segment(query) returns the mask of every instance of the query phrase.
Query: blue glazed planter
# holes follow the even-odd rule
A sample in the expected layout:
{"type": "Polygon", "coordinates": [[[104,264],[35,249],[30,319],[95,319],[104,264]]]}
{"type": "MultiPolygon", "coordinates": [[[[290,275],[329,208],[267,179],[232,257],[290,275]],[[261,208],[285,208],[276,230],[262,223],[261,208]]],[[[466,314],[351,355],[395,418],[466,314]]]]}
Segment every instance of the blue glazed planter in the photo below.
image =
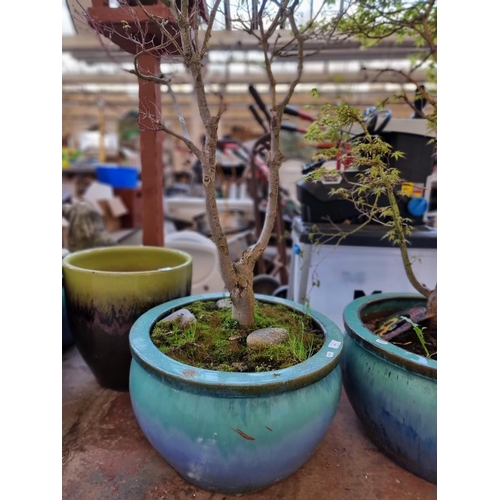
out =
{"type": "Polygon", "coordinates": [[[295,310],[309,313],[325,333],[325,343],[319,352],[304,362],[289,368],[271,372],[251,373],[228,373],[195,368],[176,361],[161,353],[150,340],[150,332],[154,324],[173,310],[188,306],[192,302],[202,299],[221,299],[227,294],[207,294],[178,299],[156,307],[140,317],[131,329],[130,344],[133,358],[130,374],[130,394],[134,412],[140,427],[151,444],[185,480],[204,489],[234,494],[255,491],[265,488],[292,474],[308,460],[317,448],[333,420],[339,401],[342,383],[339,362],[343,346],[343,336],[339,328],[323,315],[309,311],[303,306],[286,300],[268,296],[256,295],[259,301],[284,304],[295,310]]]}
{"type": "Polygon", "coordinates": [[[437,483],[437,361],[426,359],[380,339],[364,326],[362,319],[367,313],[407,308],[416,305],[425,305],[426,301],[420,294],[385,293],[367,296],[355,300],[347,306],[344,312],[345,338],[345,347],[341,363],[344,387],[350,403],[371,439],[392,461],[431,483],[437,483]]]}

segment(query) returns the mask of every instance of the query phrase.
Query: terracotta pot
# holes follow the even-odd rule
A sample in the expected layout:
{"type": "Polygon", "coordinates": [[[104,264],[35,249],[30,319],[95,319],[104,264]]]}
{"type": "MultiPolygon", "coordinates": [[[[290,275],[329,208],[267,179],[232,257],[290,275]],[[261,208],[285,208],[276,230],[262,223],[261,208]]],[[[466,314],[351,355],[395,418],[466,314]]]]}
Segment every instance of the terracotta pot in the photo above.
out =
{"type": "Polygon", "coordinates": [[[116,246],[117,247],[96,248],[73,253],[63,258],[63,276],[69,325],[78,349],[99,383],[102,387],[118,390],[127,390],[131,357],[128,337],[132,324],[145,312],[157,305],[190,294],[192,269],[192,258],[187,253],[166,248],[139,246],[128,247],[116,246]]]}

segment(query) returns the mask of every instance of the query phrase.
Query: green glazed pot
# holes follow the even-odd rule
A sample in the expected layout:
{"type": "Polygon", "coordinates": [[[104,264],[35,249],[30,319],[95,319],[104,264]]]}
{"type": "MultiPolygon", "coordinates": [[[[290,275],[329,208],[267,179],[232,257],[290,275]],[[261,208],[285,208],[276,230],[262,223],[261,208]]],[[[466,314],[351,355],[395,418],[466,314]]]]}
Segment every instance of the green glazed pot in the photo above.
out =
{"type": "Polygon", "coordinates": [[[343,344],[343,335],[339,328],[328,318],[299,304],[275,297],[256,295],[259,301],[283,304],[294,310],[309,313],[324,333],[324,343],[320,351],[306,361],[291,367],[270,372],[248,373],[231,373],[202,369],[181,363],[160,352],[151,340],[150,333],[155,323],[177,309],[187,307],[196,300],[218,300],[228,295],[206,294],[172,301],[152,309],[139,318],[131,329],[130,342],[133,358],[130,374],[130,395],[134,412],[140,427],[151,444],[186,481],[208,490],[237,494],[263,489],[289,476],[302,466],[315,451],[331,424],[337,409],[341,391],[341,375],[339,363],[343,344]]]}
{"type": "Polygon", "coordinates": [[[368,313],[403,310],[410,307],[425,305],[427,301],[419,294],[386,293],[371,295],[354,300],[344,309],[345,341],[345,351],[341,362],[344,388],[352,406],[370,438],[393,461],[416,475],[433,483],[437,483],[437,361],[409,352],[378,337],[364,326],[363,319],[368,313]]]}
{"type": "Polygon", "coordinates": [[[85,250],[70,254],[63,259],[63,275],[68,321],[77,347],[85,361],[102,387],[117,390],[128,390],[128,384],[131,356],[128,337],[132,324],[145,312],[159,304],[181,297],[190,295],[192,270],[192,257],[185,252],[159,247],[135,246],[117,246],[85,250]]]}
{"type": "Polygon", "coordinates": [[[63,285],[62,290],[62,349],[63,351],[68,348],[74,344],[74,340],[69,326],[67,315],[66,301],[64,287],[63,285]]]}

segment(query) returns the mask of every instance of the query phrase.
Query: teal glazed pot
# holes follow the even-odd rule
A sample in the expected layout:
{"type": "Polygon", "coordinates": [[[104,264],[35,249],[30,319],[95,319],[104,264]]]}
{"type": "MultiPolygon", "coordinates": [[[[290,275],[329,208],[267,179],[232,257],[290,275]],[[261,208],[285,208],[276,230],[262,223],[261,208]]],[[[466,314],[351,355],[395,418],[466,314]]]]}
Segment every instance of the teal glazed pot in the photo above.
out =
{"type": "Polygon", "coordinates": [[[394,462],[418,476],[432,483],[437,483],[437,361],[414,354],[381,339],[364,326],[363,319],[367,314],[382,311],[394,311],[427,304],[426,300],[419,294],[384,293],[367,296],[355,300],[344,309],[345,349],[341,363],[344,388],[352,407],[372,441],[394,462]]]}
{"type": "Polygon", "coordinates": [[[137,246],[117,246],[90,249],[72,253],[65,257],[62,262],[68,322],[77,347],[83,358],[102,387],[115,390],[128,390],[131,356],[128,338],[131,326],[143,313],[156,306],[173,299],[189,295],[191,287],[192,259],[190,255],[180,251],[159,247],[137,246]]]}
{"type": "Polygon", "coordinates": [[[265,302],[284,304],[292,309],[310,314],[324,332],[325,340],[319,352],[299,365],[276,371],[253,373],[229,373],[196,368],[176,361],[160,352],[151,341],[150,333],[155,323],[175,310],[185,307],[196,300],[217,300],[228,296],[221,294],[208,294],[176,300],[157,307],[140,317],[131,329],[130,342],[133,359],[130,374],[130,394],[134,413],[141,429],[151,444],[185,480],[203,489],[231,494],[238,494],[261,490],[291,475],[311,457],[327,431],[335,415],[341,392],[341,375],[339,363],[343,347],[343,336],[339,328],[325,316],[290,301],[268,296],[256,295],[256,299],[265,302]]]}

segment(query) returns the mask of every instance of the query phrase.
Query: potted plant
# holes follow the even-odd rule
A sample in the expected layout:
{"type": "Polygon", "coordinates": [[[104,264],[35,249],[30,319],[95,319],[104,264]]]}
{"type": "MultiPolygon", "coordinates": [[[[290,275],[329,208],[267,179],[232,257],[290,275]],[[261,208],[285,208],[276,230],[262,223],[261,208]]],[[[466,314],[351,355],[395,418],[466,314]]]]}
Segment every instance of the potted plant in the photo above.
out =
{"type": "MultiPolygon", "coordinates": [[[[403,156],[373,131],[377,122],[376,109],[364,114],[359,109],[343,104],[335,107],[325,106],[309,132],[309,139],[335,141],[340,146],[324,152],[324,156],[348,163],[356,175],[343,185],[332,190],[332,195],[353,202],[360,213],[360,223],[352,232],[374,222],[386,226],[388,239],[399,247],[407,277],[418,294],[382,293],[358,298],[348,305],[344,310],[345,347],[341,364],[345,390],[353,408],[369,436],[382,451],[402,467],[431,482],[437,483],[437,288],[430,289],[416,278],[408,252],[408,238],[412,232],[412,220],[402,213],[408,206],[408,199],[405,195],[405,180],[394,163],[403,156]],[[350,149],[347,154],[341,146],[346,139],[345,130],[357,130],[357,138],[348,137],[350,149]]],[[[403,39],[408,36],[416,37],[423,51],[411,60],[413,70],[428,61],[432,80],[437,59],[436,24],[436,6],[434,0],[409,2],[361,0],[342,21],[344,30],[370,44],[376,43],[390,35],[403,39]]],[[[426,88],[413,80],[411,74],[396,70],[402,77],[416,88],[417,98],[413,104],[405,92],[395,97],[411,105],[418,118],[426,120],[429,128],[436,132],[437,100],[426,88]],[[431,112],[426,114],[423,110],[422,102],[431,104],[431,112]]],[[[320,179],[327,171],[320,169],[312,174],[312,179],[320,179]]],[[[414,205],[420,204],[425,200],[416,198],[414,205]]],[[[376,74],[395,70],[383,69],[376,74]]],[[[378,109],[382,109],[385,103],[380,103],[378,109]]]]}
{"type": "MultiPolygon", "coordinates": [[[[284,157],[280,147],[280,130],[284,112],[302,75],[307,39],[322,34],[325,44],[331,36],[337,23],[337,17],[314,17],[300,27],[296,19],[298,3],[287,0],[242,3],[231,13],[226,9],[226,23],[241,27],[242,33],[262,50],[264,70],[269,80],[271,102],[266,162],[269,169],[268,205],[264,225],[256,243],[244,250],[239,261],[232,261],[218,214],[216,200],[216,152],[220,123],[225,107],[222,95],[215,110],[210,104],[204,66],[221,0],[216,0],[208,14],[202,31],[200,27],[200,3],[181,0],[168,5],[174,22],[149,12],[147,6],[139,1],[133,3],[134,12],[141,11],[166,41],[165,47],[175,46],[175,54],[183,63],[193,82],[194,94],[204,129],[204,144],[200,147],[190,138],[181,112],[179,118],[183,133],[177,132],[157,118],[157,113],[148,114],[149,123],[156,131],[161,130],[184,143],[201,163],[207,216],[213,240],[218,248],[221,272],[228,294],[187,297],[157,306],[140,317],[130,331],[130,345],[133,359],[130,374],[130,397],[139,426],[153,446],[186,480],[206,489],[238,494],[264,488],[290,475],[304,463],[316,449],[334,417],[341,391],[340,359],[344,340],[338,327],[325,317],[301,305],[282,299],[253,294],[254,266],[267,245],[272,234],[278,208],[279,168],[284,157]],[[297,356],[292,366],[249,372],[239,363],[218,363],[219,369],[211,369],[175,359],[171,349],[166,355],[153,343],[152,336],[156,327],[164,325],[158,336],[180,339],[179,343],[197,350],[202,340],[198,335],[207,312],[196,314],[200,302],[208,306],[206,311],[216,309],[220,300],[229,312],[221,322],[230,329],[213,342],[216,348],[247,349],[249,333],[260,324],[255,312],[268,304],[286,307],[284,322],[294,316],[319,332],[320,344],[304,356],[297,356]],[[297,73],[279,102],[273,65],[278,58],[294,54],[297,62],[297,73]]],[[[262,349],[264,369],[269,366],[269,357],[283,346],[291,347],[296,341],[300,351],[306,344],[299,337],[311,334],[305,331],[297,335],[285,334],[281,344],[262,349]]],[[[170,79],[164,74],[145,74],[136,62],[130,71],[140,79],[170,88],[170,79]]],[[[137,44],[137,55],[148,54],[151,38],[124,33],[129,42],[137,44]]],[[[109,30],[97,22],[90,23],[103,36],[109,36],[109,30]]],[[[170,57],[169,49],[155,46],[155,53],[170,57]]],[[[263,324],[272,327],[276,325],[266,320],[263,324]]]]}

